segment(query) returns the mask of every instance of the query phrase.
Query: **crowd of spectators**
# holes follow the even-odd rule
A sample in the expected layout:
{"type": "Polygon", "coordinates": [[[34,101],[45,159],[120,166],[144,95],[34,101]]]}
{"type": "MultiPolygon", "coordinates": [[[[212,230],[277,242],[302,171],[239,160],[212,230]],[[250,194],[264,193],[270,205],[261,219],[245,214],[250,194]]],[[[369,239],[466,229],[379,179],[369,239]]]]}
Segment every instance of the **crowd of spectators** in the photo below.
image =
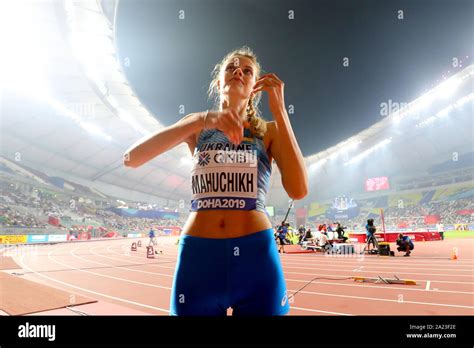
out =
{"type": "Polygon", "coordinates": [[[425,216],[431,215],[440,217],[442,223],[447,224],[451,224],[464,223],[468,224],[474,222],[474,214],[467,214],[461,215],[457,213],[460,211],[468,211],[474,209],[474,204],[472,199],[459,199],[459,200],[432,202],[421,205],[417,204],[400,207],[389,207],[384,213],[386,222],[395,223],[398,221],[409,221],[422,226],[425,222],[425,216]]]}
{"type": "Polygon", "coordinates": [[[29,213],[22,213],[18,210],[13,208],[10,206],[0,202],[0,226],[6,228],[43,228],[47,227],[47,224],[39,219],[35,216],[29,213]]]}
{"type": "MultiPolygon", "coordinates": [[[[90,224],[112,230],[133,232],[138,231],[143,232],[159,226],[184,226],[186,215],[176,219],[159,219],[124,217],[113,212],[102,206],[96,206],[93,200],[86,200],[91,203],[79,202],[70,195],[49,193],[33,187],[26,189],[9,184],[0,186],[0,227],[7,227],[48,228],[48,218],[52,216],[66,219],[67,217],[74,216],[74,222],[85,225],[90,224]],[[72,200],[76,204],[71,204],[72,200]]],[[[446,200],[421,204],[409,204],[384,209],[384,214],[386,230],[397,229],[400,223],[406,223],[408,229],[426,228],[425,217],[429,215],[440,216],[440,222],[446,225],[474,223],[474,214],[468,213],[474,210],[474,202],[470,197],[451,201],[446,200]],[[462,210],[465,214],[458,214],[462,210]]],[[[350,230],[363,230],[367,219],[367,214],[361,214],[353,219],[336,219],[350,230]]],[[[329,225],[335,223],[323,217],[315,222],[307,223],[305,227],[315,231],[321,223],[329,225]]],[[[157,209],[158,205],[151,205],[144,203],[130,203],[129,207],[144,210],[157,209]]],[[[285,218],[285,214],[279,214],[270,218],[272,225],[277,227],[285,218]]],[[[297,229],[293,210],[286,220],[293,228],[297,229]]],[[[371,214],[375,224],[380,226],[382,222],[378,214],[371,214]]]]}
{"type": "Polygon", "coordinates": [[[453,184],[472,181],[472,171],[469,167],[465,169],[450,173],[440,173],[436,175],[433,175],[419,178],[414,180],[410,179],[404,182],[398,182],[398,191],[427,188],[435,187],[437,186],[453,184]]]}
{"type": "MultiPolygon", "coordinates": [[[[414,204],[392,207],[383,209],[385,228],[388,230],[396,230],[403,226],[409,229],[425,229],[428,227],[434,228],[436,223],[427,224],[425,220],[426,216],[435,216],[439,217],[439,221],[445,225],[464,224],[470,225],[474,224],[474,214],[469,212],[474,210],[474,203],[472,199],[466,198],[464,199],[439,201],[422,204],[414,204]],[[465,214],[457,214],[462,211],[465,214]]],[[[382,223],[380,214],[362,214],[350,219],[337,219],[345,226],[354,231],[364,231],[364,227],[368,218],[373,218],[376,225],[381,227],[382,223]]],[[[317,219],[318,224],[323,223],[328,224],[333,223],[322,217],[317,219]]]]}
{"type": "MultiPolygon", "coordinates": [[[[65,195],[48,193],[33,187],[26,188],[23,186],[17,186],[9,184],[3,184],[0,190],[0,226],[5,228],[10,227],[14,228],[18,227],[35,228],[55,227],[48,224],[48,220],[50,216],[69,221],[72,224],[85,226],[90,224],[95,226],[99,226],[109,230],[116,230],[130,232],[143,232],[161,226],[183,226],[185,221],[181,219],[157,219],[124,217],[110,211],[95,206],[92,200],[88,200],[92,203],[87,204],[83,202],[79,203],[75,197],[65,195]],[[74,219],[70,218],[74,215],[74,219]]],[[[129,207],[138,208],[148,210],[155,208],[155,205],[144,206],[143,203],[137,203],[129,207]]]]}
{"type": "Polygon", "coordinates": [[[178,226],[182,227],[184,225],[184,221],[181,219],[161,219],[139,218],[126,217],[120,216],[111,211],[101,210],[96,210],[96,221],[99,221],[102,225],[104,227],[108,229],[114,229],[126,231],[147,231],[151,229],[160,226],[165,226],[169,227],[174,226],[178,226]]]}

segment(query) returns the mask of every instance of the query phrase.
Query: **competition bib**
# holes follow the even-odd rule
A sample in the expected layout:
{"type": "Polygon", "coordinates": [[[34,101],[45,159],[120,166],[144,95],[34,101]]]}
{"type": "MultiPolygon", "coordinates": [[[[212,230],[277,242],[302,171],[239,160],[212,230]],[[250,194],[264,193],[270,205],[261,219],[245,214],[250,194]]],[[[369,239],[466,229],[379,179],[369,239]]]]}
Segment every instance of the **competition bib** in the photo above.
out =
{"type": "Polygon", "coordinates": [[[256,209],[258,174],[258,157],[257,152],[251,144],[242,143],[237,146],[227,143],[205,143],[195,150],[193,158],[193,169],[191,173],[192,194],[191,211],[214,209],[227,209],[250,210],[256,209]]]}

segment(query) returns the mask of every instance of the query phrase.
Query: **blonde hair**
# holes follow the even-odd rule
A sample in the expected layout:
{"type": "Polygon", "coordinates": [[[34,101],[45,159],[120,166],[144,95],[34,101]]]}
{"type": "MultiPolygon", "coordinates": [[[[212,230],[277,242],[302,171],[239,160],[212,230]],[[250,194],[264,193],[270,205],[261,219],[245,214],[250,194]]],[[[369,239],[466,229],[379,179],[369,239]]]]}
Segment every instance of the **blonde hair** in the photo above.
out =
{"type": "MultiPolygon", "coordinates": [[[[227,54],[220,63],[216,64],[211,74],[212,80],[209,86],[208,93],[209,99],[214,99],[214,108],[219,109],[220,107],[220,92],[218,87],[218,83],[222,67],[231,59],[238,56],[242,56],[250,59],[255,65],[255,70],[254,74],[257,81],[260,77],[262,70],[255,54],[249,46],[243,46],[242,47],[235,49],[227,54]]],[[[266,121],[260,117],[261,114],[258,105],[260,103],[262,92],[260,91],[250,97],[246,110],[249,123],[250,123],[250,130],[253,135],[262,139],[266,131],[266,121]]]]}

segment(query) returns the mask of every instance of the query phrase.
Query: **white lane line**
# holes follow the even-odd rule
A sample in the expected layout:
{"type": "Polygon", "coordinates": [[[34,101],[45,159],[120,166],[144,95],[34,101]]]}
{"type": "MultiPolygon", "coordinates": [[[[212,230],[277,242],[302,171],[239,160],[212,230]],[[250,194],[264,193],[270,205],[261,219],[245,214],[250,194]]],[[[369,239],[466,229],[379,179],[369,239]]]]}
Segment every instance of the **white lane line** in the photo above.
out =
{"type": "MultiPolygon", "coordinates": [[[[412,274],[416,275],[435,276],[458,277],[474,277],[474,274],[468,275],[443,274],[433,273],[424,273],[408,272],[402,271],[401,274],[412,274]]],[[[283,265],[284,272],[286,273],[285,269],[293,269],[316,270],[321,270],[326,271],[328,270],[327,266],[326,268],[312,267],[297,267],[287,266],[283,265]]],[[[333,264],[333,267],[330,269],[335,272],[341,272],[350,271],[347,269],[340,269],[333,264]]],[[[377,273],[379,274],[384,272],[388,272],[393,273],[393,271],[376,271],[362,270],[359,272],[372,273],[377,273]]],[[[338,274],[334,274],[331,276],[339,276],[338,274]]]]}
{"type": "MultiPolygon", "coordinates": [[[[173,270],[177,267],[173,266],[167,266],[155,264],[149,263],[148,263],[145,265],[153,267],[171,269],[173,270]]],[[[125,253],[116,252],[110,249],[111,252],[118,255],[138,259],[143,259],[143,258],[135,256],[125,253]]],[[[174,258],[174,261],[176,261],[176,258],[174,258]]]]}
{"type": "MultiPolygon", "coordinates": [[[[422,289],[416,289],[405,287],[406,288],[396,287],[391,287],[387,288],[386,286],[374,286],[358,284],[346,284],[330,282],[326,282],[316,281],[318,282],[313,284],[321,284],[341,286],[360,287],[387,289],[396,290],[419,291],[425,291],[422,289]]],[[[453,293],[466,294],[473,295],[474,292],[452,291],[447,290],[443,290],[438,292],[449,293],[453,293]]],[[[307,283],[307,280],[302,280],[290,279],[286,278],[286,281],[291,281],[296,282],[307,283]]],[[[360,270],[365,266],[361,266],[353,270],[355,271],[360,270]]],[[[107,251],[110,251],[111,246],[107,247],[107,251]]],[[[92,253],[97,247],[91,249],[92,253]]],[[[112,258],[116,260],[121,260],[116,258],[112,258]]],[[[96,254],[99,256],[101,255],[96,254]]],[[[109,258],[111,257],[106,257],[109,258]]],[[[172,277],[174,276],[169,276],[172,277]]]]}
{"type": "MultiPolygon", "coordinates": [[[[474,286],[473,282],[456,281],[436,280],[431,282],[437,283],[454,284],[466,284],[474,286]]],[[[317,275],[334,277],[334,274],[329,274],[309,273],[297,272],[285,271],[285,274],[291,274],[308,275],[313,276],[317,275]]],[[[434,275],[447,276],[454,276],[451,274],[439,274],[417,273],[407,273],[410,274],[415,274],[423,276],[430,276],[434,275]]],[[[167,268],[175,268],[171,267],[156,265],[149,265],[152,266],[167,268]]],[[[418,279],[412,278],[413,280],[418,281],[425,281],[428,279],[418,279]]],[[[354,276],[352,275],[337,275],[335,276],[347,277],[354,276]]],[[[110,251],[118,255],[124,255],[114,251],[107,248],[110,251]]],[[[310,268],[317,270],[328,270],[325,268],[310,268]]],[[[363,271],[361,267],[361,271],[364,272],[380,273],[381,272],[369,271],[363,271]]],[[[292,268],[299,268],[297,267],[289,267],[292,268]]],[[[334,269],[338,272],[340,270],[334,269]]],[[[459,275],[463,277],[466,275],[459,275]]],[[[124,246],[122,244],[122,249],[124,246]]],[[[344,271],[344,269],[340,271],[344,271]]],[[[363,267],[365,266],[360,266],[363,267]]]]}
{"type": "MultiPolygon", "coordinates": [[[[332,296],[334,297],[353,298],[365,300],[370,300],[388,302],[398,302],[398,300],[383,299],[381,298],[367,297],[355,296],[343,295],[323,293],[318,292],[300,291],[300,293],[303,293],[315,295],[332,296]]],[[[424,302],[410,301],[405,301],[402,303],[410,303],[422,305],[433,306],[451,307],[462,308],[474,309],[474,307],[470,306],[455,305],[435,303],[424,302]]],[[[62,264],[52,258],[51,258],[51,251],[48,255],[54,263],[62,264]]],[[[63,264],[65,266],[71,269],[75,269],[73,267],[63,264]]],[[[84,271],[87,273],[93,273],[95,272],[90,272],[84,271]]],[[[294,292],[297,290],[288,290],[294,292]]],[[[78,271],[83,271],[82,269],[78,271]]],[[[104,276],[99,274],[98,274],[100,276],[104,276]]],[[[145,284],[147,283],[142,283],[145,284]]]]}
{"type": "MultiPolygon", "coordinates": [[[[314,276],[333,277],[351,277],[355,276],[353,274],[349,275],[333,274],[313,273],[294,272],[286,271],[285,270],[285,275],[287,274],[291,274],[306,275],[314,277],[314,276]]],[[[467,284],[473,286],[474,286],[474,282],[466,282],[448,281],[434,280],[433,283],[437,283],[458,284],[467,284]]],[[[425,281],[428,279],[419,279],[411,278],[412,280],[419,281],[425,281]]],[[[326,270],[327,272],[327,269],[323,269],[326,270]]]]}
{"type": "MultiPolygon", "coordinates": [[[[145,258],[146,261],[146,254],[144,257],[136,256],[131,255],[130,253],[125,250],[123,253],[112,250],[112,246],[110,246],[105,249],[112,254],[116,254],[116,255],[128,257],[142,260],[145,258]]],[[[160,264],[155,264],[151,262],[150,263],[146,262],[145,263],[141,262],[138,262],[130,261],[127,259],[120,259],[120,260],[133,263],[140,264],[146,266],[151,266],[163,268],[175,269],[175,266],[163,266],[160,264]]],[[[176,258],[170,257],[166,257],[162,255],[158,255],[158,257],[154,259],[159,261],[163,259],[164,258],[172,259],[172,261],[168,261],[164,260],[162,261],[166,261],[162,263],[167,263],[169,264],[176,263],[176,258]]]]}
{"type": "Polygon", "coordinates": [[[54,282],[68,287],[77,289],[85,292],[90,293],[107,298],[135,305],[151,309],[163,312],[169,313],[169,310],[164,309],[132,301],[121,298],[108,295],[90,290],[77,286],[52,278],[40,273],[38,273],[26,265],[23,261],[25,255],[21,255],[20,262],[23,268],[24,268],[38,276],[39,276],[54,282]]]}
{"type": "MultiPolygon", "coordinates": [[[[358,284],[347,284],[330,282],[326,282],[316,281],[318,282],[313,284],[323,284],[341,286],[359,287],[376,288],[394,290],[420,291],[425,291],[422,289],[415,289],[406,287],[404,288],[398,287],[374,286],[358,284]]],[[[119,268],[123,268],[129,270],[143,273],[161,275],[173,278],[174,275],[170,275],[152,272],[143,271],[132,269],[122,266],[115,266],[94,261],[87,260],[87,261],[103,265],[111,266],[119,268]]],[[[94,247],[88,250],[95,255],[102,257],[120,261],[124,261],[122,259],[107,257],[109,256],[103,256],[94,252],[98,247],[94,247]]],[[[473,292],[451,291],[445,290],[437,291],[440,292],[466,294],[470,295],[474,294],[473,292]]],[[[306,283],[309,281],[302,280],[288,279],[287,277],[286,281],[289,281],[306,283]]],[[[126,261],[137,264],[142,264],[136,262],[130,261],[126,261]]],[[[110,246],[105,249],[110,252],[110,246]]],[[[358,268],[363,269],[363,265],[358,268]]]]}
{"type": "MultiPolygon", "coordinates": [[[[129,257],[138,258],[143,258],[140,256],[136,256],[138,252],[139,249],[137,249],[137,253],[135,252],[129,251],[126,247],[122,246],[121,249],[122,251],[123,249],[123,253],[119,253],[114,251],[111,251],[117,254],[122,255],[129,257]]],[[[177,254],[174,256],[167,256],[162,254],[158,254],[158,259],[169,259],[176,262],[177,254]]],[[[146,257],[146,253],[144,256],[146,257]]]]}
{"type": "MultiPolygon", "coordinates": [[[[91,251],[94,255],[105,258],[124,262],[145,266],[158,266],[151,263],[136,262],[119,258],[101,255],[100,252],[95,252],[95,250],[99,247],[95,247],[91,249],[91,251]]],[[[170,277],[173,277],[173,275],[166,274],[153,272],[145,271],[141,271],[139,272],[153,274],[170,277]]],[[[107,251],[111,253],[123,256],[127,256],[122,254],[114,252],[115,251],[110,250],[110,246],[106,248],[107,251]]],[[[173,269],[176,267],[169,267],[173,269]]],[[[135,271],[135,269],[130,269],[134,271],[135,271]]],[[[160,259],[156,259],[154,260],[158,260],[160,259]]]]}
{"type": "MultiPolygon", "coordinates": [[[[392,258],[388,259],[377,257],[375,258],[371,257],[367,257],[362,261],[366,264],[370,263],[380,265],[381,261],[385,265],[390,265],[392,262],[394,266],[399,266],[402,262],[404,266],[412,264],[415,265],[432,265],[436,266],[434,261],[424,262],[421,260],[430,258],[412,257],[411,259],[405,258],[392,258]]],[[[341,261],[346,261],[350,263],[353,261],[361,262],[359,257],[346,257],[319,255],[305,255],[297,254],[293,255],[289,254],[281,255],[282,262],[289,262],[282,259],[289,258],[310,260],[321,259],[317,262],[324,262],[333,263],[336,258],[341,265],[341,261]]],[[[164,249],[177,253],[177,246],[171,243],[167,243],[160,248],[164,249]]],[[[442,266],[451,267],[449,256],[447,256],[444,260],[440,260],[439,263],[444,263],[444,265],[442,266]]],[[[471,267],[472,261],[473,259],[462,259],[469,264],[464,264],[461,266],[471,267]]],[[[460,265],[458,261],[456,265],[451,266],[458,269],[460,265]]],[[[303,261],[301,262],[294,262],[297,263],[306,264],[308,263],[303,261]]],[[[438,259],[441,257],[435,257],[432,259],[438,259]]],[[[126,245],[123,243],[122,248],[126,245]]]]}
{"type": "MultiPolygon", "coordinates": [[[[361,261],[357,258],[353,257],[335,257],[320,255],[307,256],[305,255],[284,255],[280,255],[282,259],[282,264],[299,264],[308,265],[307,261],[310,260],[314,260],[318,262],[318,264],[322,263],[326,264],[327,263],[333,265],[336,260],[338,265],[343,265],[352,266],[355,261],[364,263],[368,267],[371,265],[378,265],[382,264],[389,267],[380,266],[375,268],[384,268],[393,269],[393,267],[399,267],[402,263],[405,269],[423,269],[430,270],[434,269],[439,270],[455,271],[457,270],[467,272],[472,272],[472,262],[466,259],[463,260],[469,263],[460,265],[458,261],[456,265],[450,265],[449,257],[446,257],[446,260],[441,260],[442,265],[435,265],[433,261],[426,262],[420,261],[424,259],[424,258],[417,259],[416,256],[409,260],[400,258],[394,259],[370,258],[368,257],[361,261]],[[435,266],[433,268],[405,267],[408,265],[423,265],[423,264],[435,266]],[[440,266],[453,267],[453,269],[443,268],[444,269],[436,268],[440,266]],[[290,258],[295,260],[289,261],[285,260],[285,258],[290,258]],[[297,262],[296,259],[304,260],[306,261],[297,262]],[[469,268],[460,270],[463,266],[469,268]]],[[[169,250],[172,254],[177,255],[177,247],[168,243],[162,246],[161,249],[165,250],[169,250]]],[[[121,243],[122,250],[129,249],[130,245],[121,243]]],[[[127,256],[136,257],[136,256],[126,254],[127,256]]],[[[168,257],[174,259],[176,257],[168,257]]]]}
{"type": "MultiPolygon", "coordinates": [[[[311,283],[316,285],[321,284],[351,287],[372,288],[388,290],[393,290],[416,291],[425,291],[425,289],[417,289],[409,287],[409,285],[403,288],[401,287],[394,287],[385,285],[383,286],[370,285],[356,284],[349,284],[330,282],[323,282],[318,280],[311,283]]],[[[474,295],[474,292],[453,291],[445,290],[439,290],[436,292],[445,293],[450,293],[461,294],[474,295]]],[[[286,282],[292,282],[307,283],[310,281],[302,280],[285,278],[286,282]]]]}
{"type": "MultiPolygon", "coordinates": [[[[367,267],[377,269],[381,268],[388,269],[398,268],[403,263],[403,269],[439,270],[468,272],[472,272],[472,265],[469,264],[461,265],[469,268],[461,270],[459,264],[457,266],[453,265],[454,266],[449,265],[449,258],[446,258],[446,261],[439,261],[445,264],[443,265],[434,265],[433,260],[425,265],[433,265],[433,268],[405,267],[409,264],[406,259],[392,259],[388,260],[379,258],[369,261],[369,257],[363,260],[364,266],[360,267],[367,267]],[[382,261],[385,266],[371,267],[373,264],[380,265],[382,261]],[[443,269],[438,268],[439,266],[453,267],[456,269],[441,268],[443,269]],[[389,265],[393,263],[393,266],[389,265]]],[[[307,261],[312,260],[316,261],[319,265],[321,263],[334,265],[336,260],[337,265],[354,266],[354,261],[361,262],[355,258],[349,258],[321,256],[289,255],[294,259],[305,256],[306,262],[296,262],[286,261],[283,259],[284,255],[282,255],[282,265],[291,264],[299,264],[308,265],[307,261]]],[[[177,253],[177,247],[172,245],[163,246],[163,250],[167,249],[173,252],[177,253]]],[[[426,264],[417,259],[413,264],[415,265],[426,264]]],[[[293,267],[289,266],[289,268],[303,268],[301,267],[293,267]]],[[[413,274],[426,274],[424,273],[410,273],[413,274]]],[[[467,275],[459,275],[463,277],[467,275]]],[[[453,276],[451,273],[449,276],[453,276]]]]}
{"type": "MultiPolygon", "coordinates": [[[[130,280],[106,275],[95,272],[84,270],[74,267],[71,266],[61,262],[54,259],[51,255],[54,251],[50,251],[48,254],[48,258],[52,261],[63,266],[75,271],[91,274],[97,276],[116,280],[141,285],[168,290],[171,290],[171,288],[147,283],[130,280]]],[[[70,252],[71,253],[72,249],[70,252]]]]}
{"type": "MultiPolygon", "coordinates": [[[[164,312],[169,313],[169,310],[143,304],[137,302],[131,301],[97,292],[80,287],[64,282],[55,279],[36,272],[30,268],[25,265],[21,262],[24,267],[33,273],[52,281],[61,284],[74,288],[87,292],[124,302],[148,308],[159,310],[164,312]]],[[[48,258],[52,261],[56,263],[64,266],[72,270],[82,271],[88,273],[95,273],[77,269],[77,268],[69,266],[54,259],[50,254],[55,250],[53,250],[48,253],[48,258]]],[[[296,309],[317,312],[330,314],[343,315],[352,315],[350,314],[333,312],[323,311],[318,310],[314,309],[299,307],[295,307],[296,309]]],[[[153,285],[145,283],[140,283],[145,285],[154,286],[153,285]]],[[[76,249],[73,249],[69,252],[72,252],[76,249]]],[[[294,292],[297,290],[288,290],[294,292]]],[[[23,261],[24,254],[23,256],[21,261],[23,261]]],[[[109,278],[115,278],[113,277],[106,277],[109,278]]],[[[100,274],[97,275],[101,276],[100,274]]]]}
{"type": "MultiPolygon", "coordinates": [[[[114,265],[91,260],[83,258],[74,253],[75,249],[74,248],[71,252],[73,256],[79,259],[81,259],[85,261],[110,267],[111,268],[118,268],[128,270],[134,272],[149,274],[162,276],[173,277],[173,275],[163,274],[154,272],[139,270],[140,269],[129,268],[125,266],[118,266],[114,265]]],[[[124,262],[128,262],[136,264],[143,265],[143,264],[131,261],[108,257],[96,253],[92,250],[99,247],[94,247],[90,249],[89,249],[93,255],[106,258],[120,261],[124,262]]]]}
{"type": "MultiPolygon", "coordinates": [[[[342,286],[340,285],[351,286],[359,286],[355,284],[354,285],[344,284],[332,283],[332,285],[338,285],[342,286]]],[[[339,295],[344,297],[346,295],[339,295]]],[[[452,305],[455,306],[461,306],[459,305],[452,305]]],[[[415,289],[409,289],[411,290],[415,290],[415,289]]],[[[408,289],[404,289],[402,290],[406,290],[408,289]]],[[[295,290],[291,290],[289,291],[293,291],[295,290]]],[[[440,304],[438,305],[442,305],[444,304],[440,304]]],[[[367,286],[370,287],[372,286],[367,286]]],[[[379,287],[382,288],[384,287],[379,287]]],[[[419,289],[416,289],[416,291],[417,290],[419,289]]],[[[329,293],[328,296],[330,295],[329,293]]],[[[408,301],[403,301],[406,302],[408,301]]],[[[468,308],[470,307],[465,307],[468,308]]],[[[392,289],[394,289],[393,287],[392,289]]],[[[380,300],[382,300],[381,298],[380,300]]],[[[414,301],[413,303],[415,303],[414,301]]],[[[424,303],[423,301],[422,303],[424,303]]],[[[451,306],[450,304],[449,306],[451,306]]]]}
{"type": "Polygon", "coordinates": [[[353,314],[342,313],[326,311],[310,309],[306,308],[290,306],[291,309],[295,309],[298,310],[314,312],[321,313],[336,315],[347,316],[353,316],[353,314]]]}
{"type": "Polygon", "coordinates": [[[427,281],[425,290],[428,291],[430,290],[430,281],[427,281]]]}
{"type": "MultiPolygon", "coordinates": [[[[320,255],[306,256],[303,254],[295,254],[293,255],[288,253],[280,256],[283,261],[291,259],[293,261],[300,260],[305,263],[309,260],[318,260],[318,262],[330,262],[335,259],[348,262],[352,260],[355,261],[374,264],[379,264],[382,262],[385,264],[422,265],[431,265],[436,266],[443,265],[450,266],[451,261],[449,255],[442,258],[436,258],[440,261],[430,261],[424,262],[424,258],[416,258],[414,257],[410,259],[398,257],[392,258],[387,258],[367,256],[362,257],[362,255],[354,254],[354,256],[320,255]]],[[[467,259],[463,258],[456,261],[457,265],[452,267],[457,267],[460,265],[469,267],[473,263],[474,259],[467,259]]]]}
{"type": "MultiPolygon", "coordinates": [[[[303,293],[311,295],[318,295],[334,297],[338,297],[355,299],[364,300],[369,300],[387,302],[405,303],[416,304],[426,306],[435,306],[448,307],[459,308],[474,309],[474,306],[469,306],[450,304],[445,304],[429,302],[423,302],[403,300],[405,301],[401,302],[397,300],[386,299],[374,297],[367,297],[359,296],[345,295],[315,292],[303,291],[299,291],[297,295],[303,293]]],[[[288,290],[294,292],[294,290],[288,290]]]]}
{"type": "MultiPolygon", "coordinates": [[[[457,266],[456,269],[452,269],[435,267],[430,268],[418,267],[408,267],[402,264],[404,270],[431,270],[457,272],[468,272],[472,273],[472,267],[469,269],[460,269],[457,266]]],[[[392,269],[396,267],[400,267],[402,265],[400,264],[396,265],[390,266],[380,266],[364,265],[373,269],[392,269]]],[[[282,261],[282,265],[289,265],[288,267],[294,267],[290,265],[307,265],[310,263],[294,262],[282,261]]],[[[350,267],[355,265],[339,262],[334,259],[330,262],[331,266],[336,265],[342,265],[346,267],[350,267]]],[[[322,264],[321,262],[317,262],[318,266],[322,264]]],[[[294,268],[299,268],[298,266],[294,268]]]]}

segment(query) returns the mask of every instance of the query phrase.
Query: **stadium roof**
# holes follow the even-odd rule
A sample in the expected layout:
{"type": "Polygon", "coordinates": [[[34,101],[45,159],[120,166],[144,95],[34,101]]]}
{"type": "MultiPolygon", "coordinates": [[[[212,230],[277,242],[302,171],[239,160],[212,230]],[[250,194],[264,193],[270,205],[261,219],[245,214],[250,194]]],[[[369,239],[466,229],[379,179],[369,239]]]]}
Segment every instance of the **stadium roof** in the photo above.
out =
{"type": "MultiPolygon", "coordinates": [[[[160,115],[152,115],[136,96],[117,61],[117,52],[115,44],[115,17],[117,1],[67,1],[2,2],[2,28],[12,33],[7,39],[7,64],[2,65],[3,98],[1,107],[2,137],[1,154],[7,158],[44,171],[49,174],[63,177],[100,190],[105,193],[140,201],[161,199],[177,201],[190,198],[189,165],[189,149],[183,144],[136,169],[125,168],[122,157],[124,151],[141,137],[161,128],[160,115]]],[[[318,196],[320,188],[336,191],[344,188],[342,171],[352,177],[356,174],[362,177],[381,174],[420,173],[424,173],[433,165],[449,159],[453,152],[466,153],[472,150],[472,109],[474,66],[471,65],[413,102],[389,114],[371,127],[328,149],[306,158],[313,190],[312,199],[318,196]],[[383,148],[390,148],[390,154],[377,162],[377,169],[384,168],[383,173],[379,170],[361,170],[360,164],[365,155],[373,157],[383,148]],[[471,111],[457,113],[454,121],[446,115],[463,110],[467,106],[471,111]]],[[[288,197],[282,186],[278,170],[274,168],[270,190],[267,199],[268,205],[283,206],[288,202],[288,197]]]]}
{"type": "Polygon", "coordinates": [[[126,189],[132,197],[134,191],[177,201],[188,193],[186,170],[181,160],[189,151],[184,144],[135,170],[124,167],[122,157],[125,149],[141,137],[162,127],[158,120],[160,115],[151,115],[135,96],[115,58],[113,11],[116,2],[74,1],[46,1],[24,2],[10,1],[1,12],[8,15],[2,23],[12,34],[6,44],[11,47],[7,69],[1,76],[6,76],[2,104],[2,155],[11,160],[17,160],[34,168],[38,168],[55,175],[118,186],[126,189]]]}

